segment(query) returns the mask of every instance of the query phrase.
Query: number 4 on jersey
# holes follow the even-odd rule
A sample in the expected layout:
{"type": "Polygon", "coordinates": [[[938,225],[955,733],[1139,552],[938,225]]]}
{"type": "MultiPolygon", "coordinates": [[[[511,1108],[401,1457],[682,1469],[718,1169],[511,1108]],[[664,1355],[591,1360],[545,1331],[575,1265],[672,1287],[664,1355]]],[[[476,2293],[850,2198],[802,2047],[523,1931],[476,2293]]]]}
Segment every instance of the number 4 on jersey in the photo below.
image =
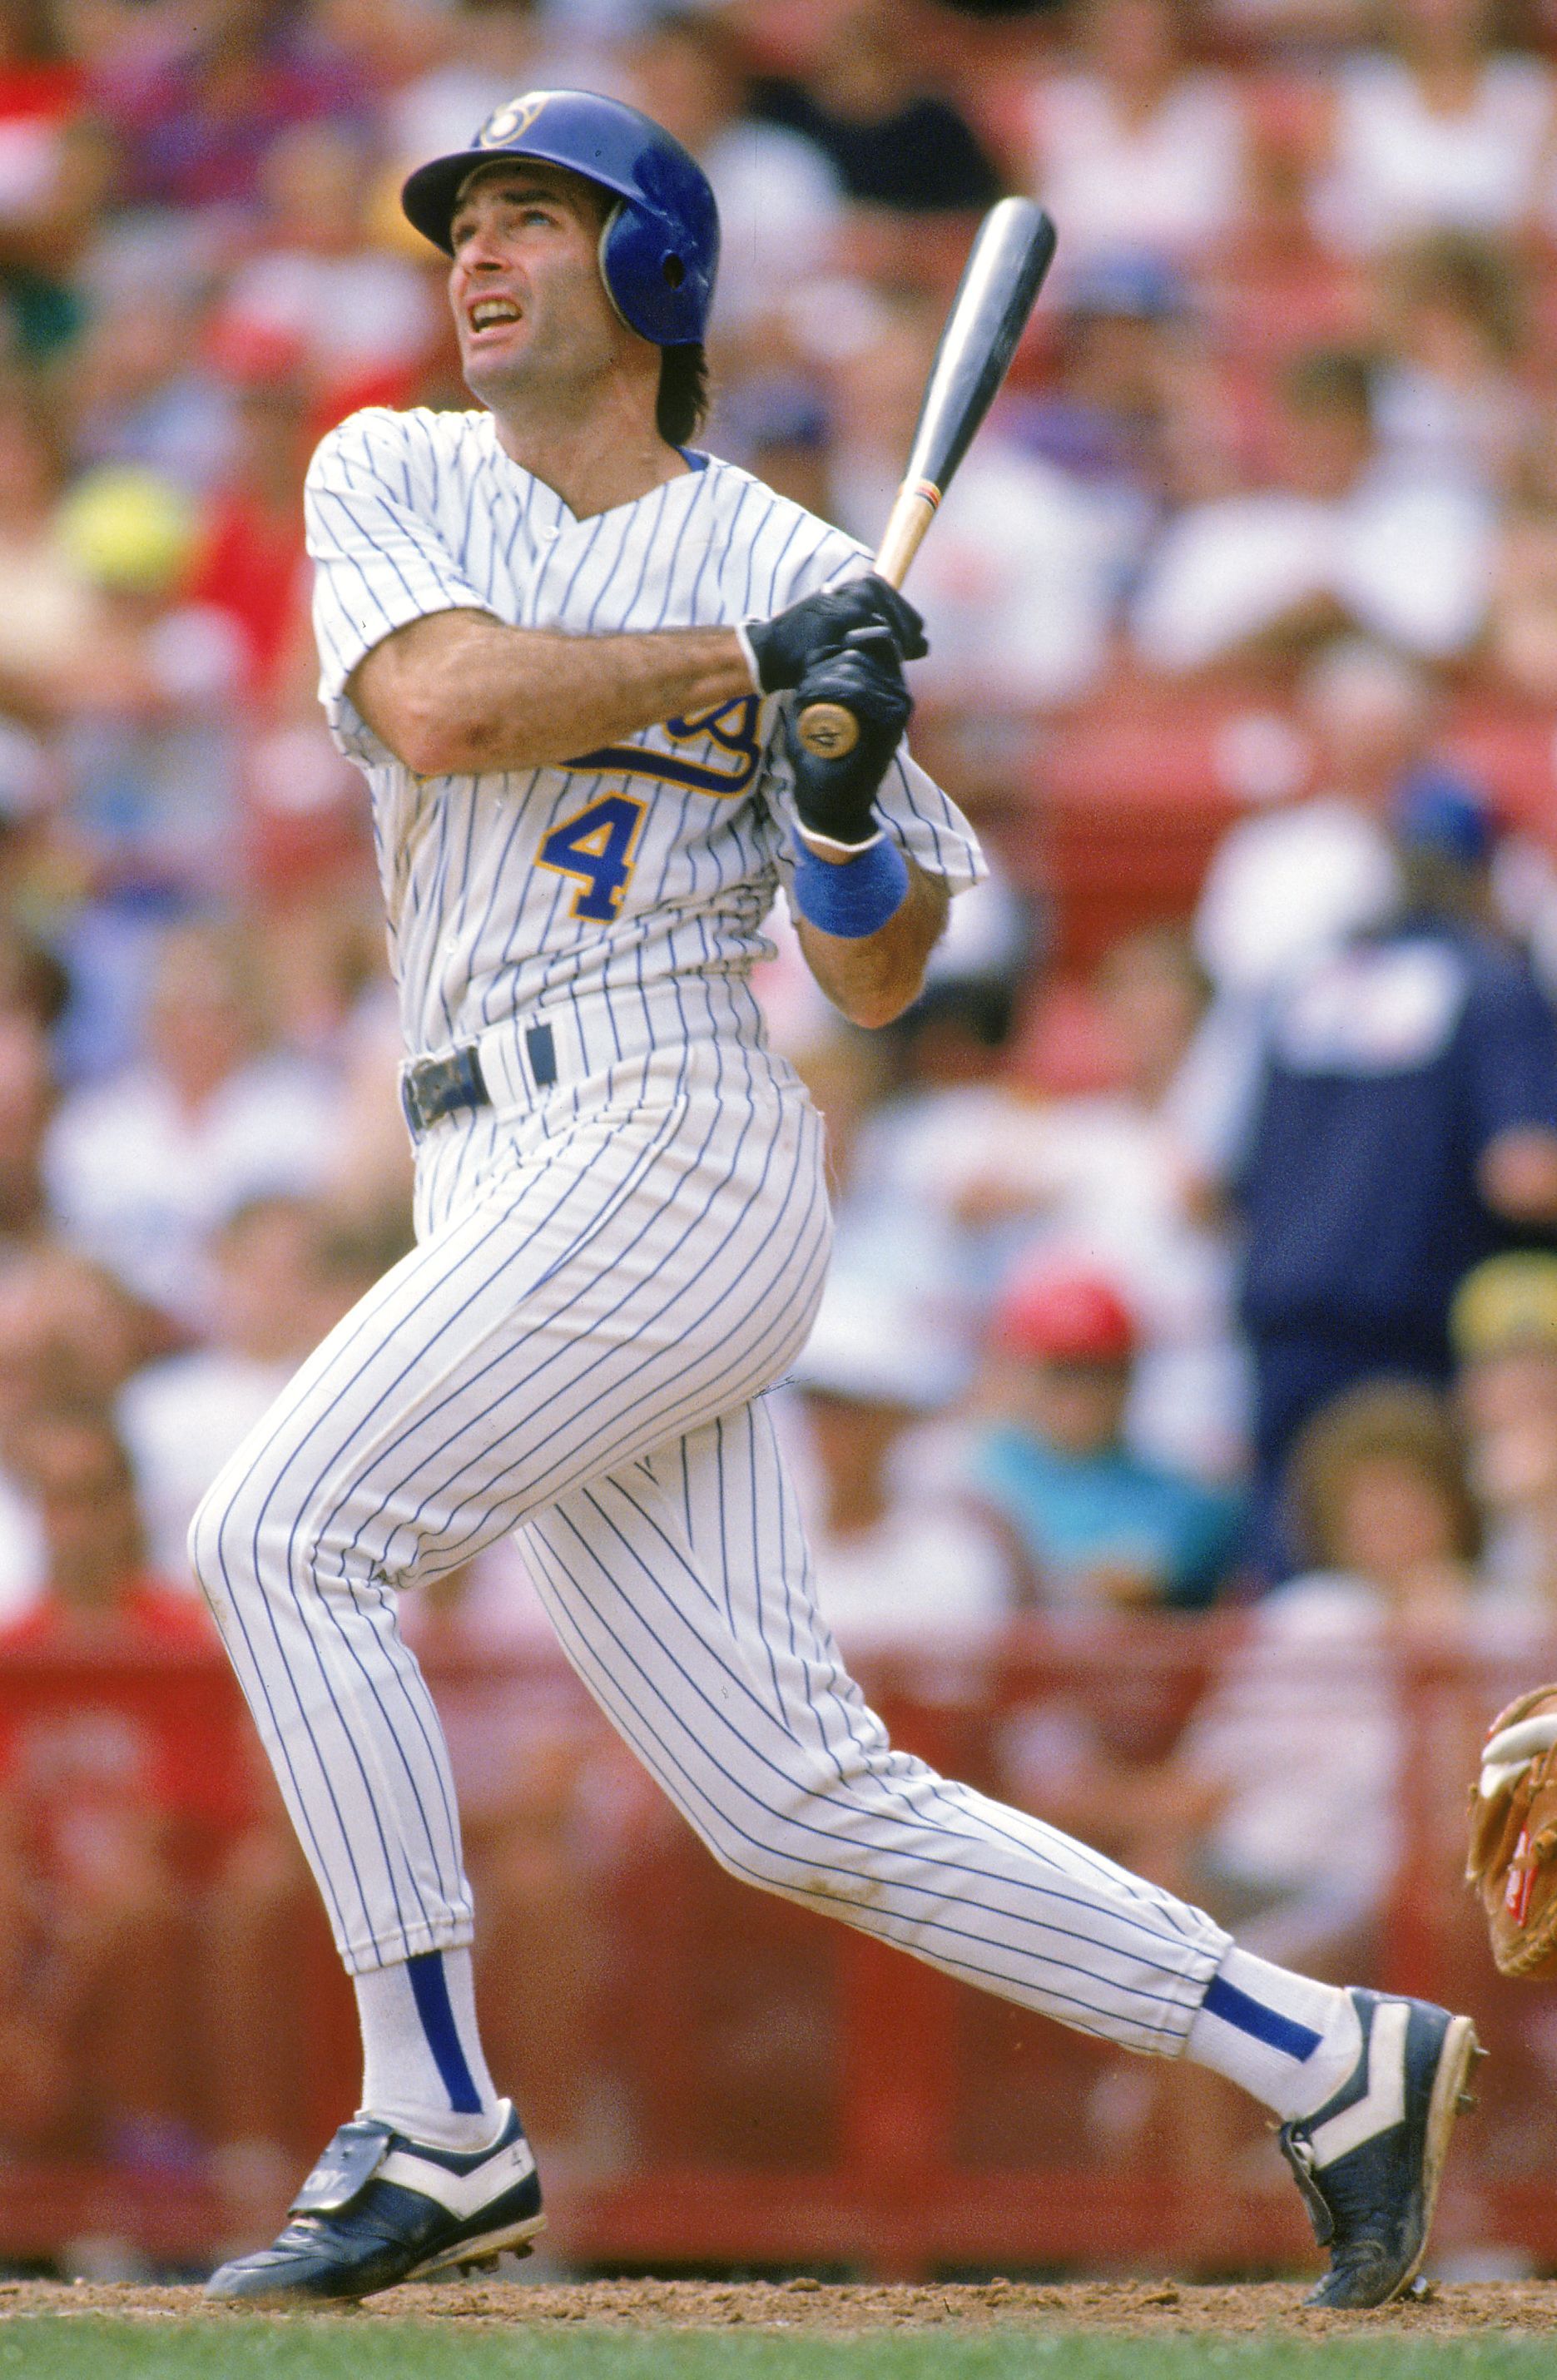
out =
{"type": "Polygon", "coordinates": [[[541,845],[537,863],[579,880],[569,913],[574,917],[609,923],[616,917],[632,868],[634,847],[648,805],[619,794],[602,797],[551,830],[541,845]]]}

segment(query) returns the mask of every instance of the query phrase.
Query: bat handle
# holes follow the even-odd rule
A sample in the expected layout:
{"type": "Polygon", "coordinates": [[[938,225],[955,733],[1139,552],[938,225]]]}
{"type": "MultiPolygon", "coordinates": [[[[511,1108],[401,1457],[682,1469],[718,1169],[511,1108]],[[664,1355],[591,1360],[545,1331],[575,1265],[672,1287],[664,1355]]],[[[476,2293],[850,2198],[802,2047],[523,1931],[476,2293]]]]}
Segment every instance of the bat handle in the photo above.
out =
{"type": "MultiPolygon", "coordinates": [[[[909,565],[931,523],[940,501],[940,492],[927,481],[906,482],[899,489],[873,566],[875,575],[900,588],[909,565]]],[[[805,750],[821,759],[841,759],[853,749],[858,739],[858,722],[845,705],[831,702],[807,704],[796,722],[798,739],[805,750]]]]}

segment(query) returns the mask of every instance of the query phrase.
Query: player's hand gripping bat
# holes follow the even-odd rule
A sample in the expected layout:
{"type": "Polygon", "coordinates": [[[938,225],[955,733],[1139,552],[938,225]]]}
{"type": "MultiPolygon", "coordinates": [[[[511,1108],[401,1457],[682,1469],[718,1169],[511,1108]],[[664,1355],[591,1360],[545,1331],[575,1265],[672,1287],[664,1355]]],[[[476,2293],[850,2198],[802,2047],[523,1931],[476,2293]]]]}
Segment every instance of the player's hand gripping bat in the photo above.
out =
{"type": "MultiPolygon", "coordinates": [[[[948,486],[1003,380],[1054,253],[1057,234],[1046,211],[1028,200],[1009,197],[987,214],[974,240],[931,369],[911,452],[873,566],[878,576],[898,588],[948,486]]],[[[796,730],[806,749],[824,759],[841,757],[852,748],[859,733],[852,713],[840,703],[810,703],[800,712],[796,730]]]]}

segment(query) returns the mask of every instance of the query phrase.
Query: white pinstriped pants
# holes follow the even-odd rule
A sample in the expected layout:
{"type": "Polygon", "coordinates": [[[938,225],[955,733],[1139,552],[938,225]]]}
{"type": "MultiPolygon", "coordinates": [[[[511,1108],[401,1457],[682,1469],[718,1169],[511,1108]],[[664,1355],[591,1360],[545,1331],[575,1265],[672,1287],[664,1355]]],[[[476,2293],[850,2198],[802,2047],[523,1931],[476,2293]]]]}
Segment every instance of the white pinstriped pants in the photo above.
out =
{"type": "Polygon", "coordinates": [[[352,1973],[470,1942],[473,1917],[443,1733],[416,1662],[397,1633],[395,1588],[453,1567],[516,1524],[564,1650],[600,1705],[721,1862],[736,1875],[855,1924],[1002,1996],[1137,2049],[1176,2052],[1228,1941],[1213,1922],[1034,1818],[949,1781],[889,1744],[817,1613],[796,1502],[760,1395],[805,1343],[823,1275],[829,1235],[817,1118],[785,1070],[754,1050],[712,1043],[618,1068],[525,1114],[460,1116],[435,1127],[419,1153],[419,1245],[333,1331],[213,1484],[191,1528],[190,1551],[352,1973]]]}

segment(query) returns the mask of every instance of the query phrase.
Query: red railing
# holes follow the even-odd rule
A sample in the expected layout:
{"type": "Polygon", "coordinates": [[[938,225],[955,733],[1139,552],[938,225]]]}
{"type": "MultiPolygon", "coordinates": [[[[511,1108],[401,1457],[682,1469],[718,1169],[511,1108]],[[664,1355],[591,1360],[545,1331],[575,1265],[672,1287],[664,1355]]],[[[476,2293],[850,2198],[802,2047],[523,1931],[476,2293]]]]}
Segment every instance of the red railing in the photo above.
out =
{"type": "MultiPolygon", "coordinates": [[[[1125,2058],[722,1875],[616,1742],[559,1659],[443,1652],[429,1660],[458,1772],[482,1927],[479,1981],[493,2066],[525,2107],[548,2175],[555,2248],[584,2265],[837,2265],[891,2277],[961,2269],[1148,2266],[1206,2273],[1279,2267],[1310,2253],[1302,2214],[1259,2111],[1197,2070],[1125,2058]]],[[[352,2103],[358,2078],[350,2006],[306,1873],[258,1773],[246,1718],[219,1658],[118,1664],[12,1658],[0,1672],[0,1734],[11,1749],[0,1796],[0,1872],[14,1952],[0,1977],[0,2257],[58,2255],[85,2235],[124,2238],[157,2259],[194,2262],[267,2233],[304,2164],[352,2103]],[[112,1755],[92,1766],[94,1729],[112,1755]]],[[[1470,2007],[1492,2049],[1480,2118],[1464,2128],[1439,2222],[1441,2247],[1512,2247],[1557,2264],[1557,2019],[1545,1994],[1495,1977],[1459,1875],[1464,1789],[1485,1720],[1508,1694],[1557,1664],[1557,1644],[1517,1666],[1401,1653],[1388,1673],[1398,1713],[1401,1852],[1393,1885],[1357,1937],[1362,1979],[1470,2007]]],[[[1083,1803],[1104,1848],[1174,1865],[1175,1840],[1160,1823],[1164,1761],[1238,1630],[1222,1622],[1010,1636],[862,1658],[862,1679],[900,1743],[975,1783],[1069,1824],[1083,1803]],[[1065,1732],[1086,1740],[1086,1790],[1049,1807],[1032,1742],[1065,1732]]]]}

